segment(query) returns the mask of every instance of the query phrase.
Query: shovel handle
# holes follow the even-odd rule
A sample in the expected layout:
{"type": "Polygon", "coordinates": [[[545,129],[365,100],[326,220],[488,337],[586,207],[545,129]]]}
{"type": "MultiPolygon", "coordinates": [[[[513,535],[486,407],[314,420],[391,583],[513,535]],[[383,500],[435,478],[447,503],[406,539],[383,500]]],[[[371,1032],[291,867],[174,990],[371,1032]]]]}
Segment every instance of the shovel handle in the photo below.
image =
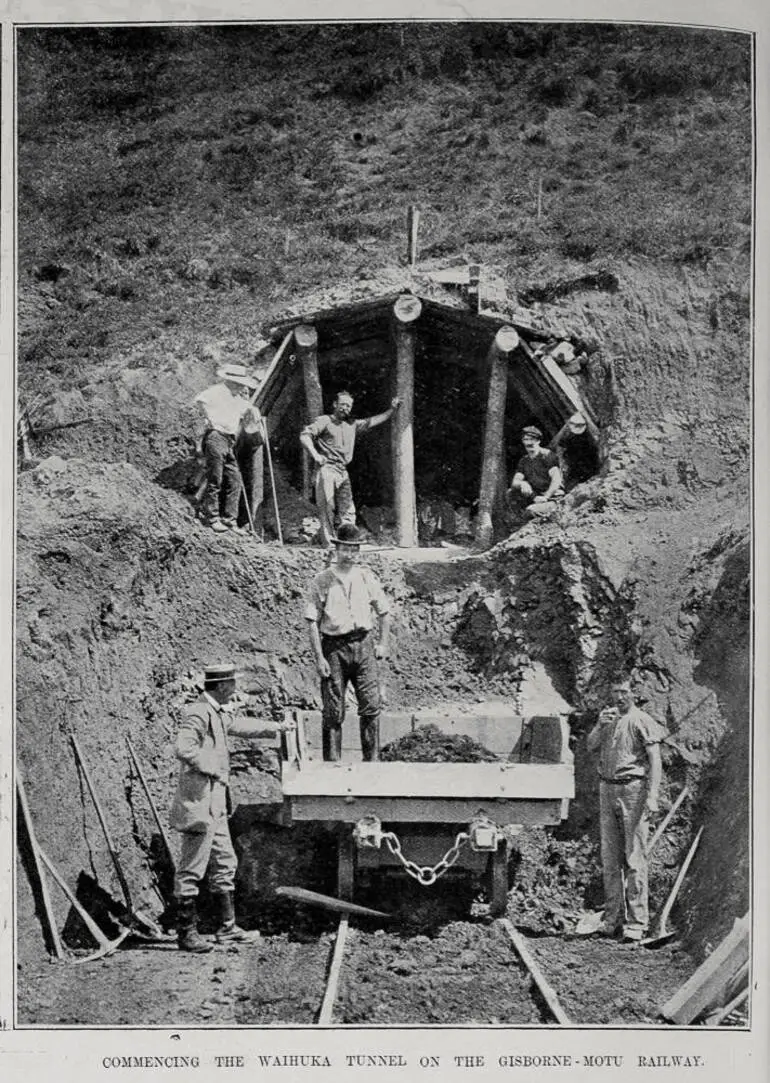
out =
{"type": "Polygon", "coordinates": [[[682,802],[689,792],[688,787],[685,785],[680,792],[664,818],[658,826],[648,844],[646,851],[646,856],[650,855],[662,835],[665,831],[682,802]]]}
{"type": "Polygon", "coordinates": [[[132,744],[130,737],[126,736],[126,741],[130,757],[146,796],[157,827],[168,856],[172,869],[175,869],[175,862],[169,839],[149,789],[148,784],[132,744]]]}
{"type": "Polygon", "coordinates": [[[660,922],[661,927],[665,929],[666,924],[684,879],[691,864],[698,846],[704,829],[701,827],[698,831],[694,839],[679,871],[661,913],[660,922]]]}
{"type": "Polygon", "coordinates": [[[102,808],[97,795],[87,766],[81,752],[75,735],[71,732],[70,737],[77,762],[82,771],[101,826],[110,855],[119,881],[129,913],[133,913],[133,907],[129,887],[121,865],[119,857],[113,843],[102,808]]]}

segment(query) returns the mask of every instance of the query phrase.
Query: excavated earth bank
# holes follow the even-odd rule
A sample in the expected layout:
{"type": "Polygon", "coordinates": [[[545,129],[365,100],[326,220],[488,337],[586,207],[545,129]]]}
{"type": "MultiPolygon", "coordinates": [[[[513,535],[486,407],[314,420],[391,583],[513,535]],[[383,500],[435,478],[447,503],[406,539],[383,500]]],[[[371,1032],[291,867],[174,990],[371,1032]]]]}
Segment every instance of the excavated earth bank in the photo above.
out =
{"type": "MultiPolygon", "coordinates": [[[[606,461],[601,476],[572,492],[558,521],[523,529],[484,556],[415,561],[375,553],[368,557],[395,602],[394,651],[382,671],[388,705],[457,712],[492,699],[527,713],[570,710],[578,795],[562,827],[520,834],[513,860],[509,916],[548,945],[551,935],[571,931],[582,909],[600,905],[594,776],[583,742],[617,669],[634,669],[639,696],[666,725],[686,756],[666,751],[666,801],[686,782],[694,795],[656,851],[652,871],[653,902],[662,900],[697,825],[707,828],[675,917],[689,953],[644,959],[645,1004],[605,993],[629,963],[620,946],[561,940],[547,959],[584,1004],[585,1022],[654,1017],[654,1008],[748,907],[749,612],[750,605],[745,338],[709,324],[710,294],[706,277],[631,266],[620,269],[621,289],[611,294],[577,291],[560,304],[533,306],[529,318],[603,341],[583,381],[604,425],[606,461]]],[[[176,457],[175,413],[203,379],[195,367],[176,371],[173,396],[163,391],[163,359],[133,386],[121,377],[126,462],[65,430],[45,446],[51,456],[19,477],[17,580],[17,751],[40,841],[73,885],[85,873],[121,897],[96,818],[75,769],[67,734],[74,729],[87,758],[138,903],[154,914],[160,909],[149,866],[155,828],[124,748],[130,734],[163,817],[173,794],[175,709],[190,695],[194,675],[212,658],[233,657],[265,714],[320,705],[301,612],[305,585],[322,564],[319,552],[202,532],[185,497],[148,480],[176,457]],[[141,438],[131,431],[133,410],[141,414],[141,438]]],[[[272,889],[283,881],[329,891],[333,870],[328,837],[270,823],[279,793],[275,750],[267,748],[235,754],[235,827],[243,857],[239,885],[243,920],[264,932],[263,945],[224,959],[190,960],[171,949],[130,951],[90,968],[49,967],[25,871],[18,866],[19,1018],[25,1022],[162,1022],[153,1004],[172,1021],[311,1021],[310,994],[323,970],[328,919],[277,904],[272,889]],[[209,999],[189,977],[206,972],[215,991],[209,999]]],[[[424,951],[438,960],[474,950],[477,925],[426,900],[425,936],[443,938],[437,948],[403,943],[418,968],[424,951]]],[[[411,993],[365,1020],[420,1022],[411,993]]],[[[104,371],[88,391],[92,409],[115,375],[104,371]]],[[[367,998],[347,985],[342,1005],[345,1018],[367,998]]],[[[490,996],[484,1016],[504,1022],[505,1006],[490,996]]],[[[476,989],[487,966],[482,952],[468,972],[476,989]]],[[[367,971],[368,932],[355,948],[367,971]]],[[[83,943],[70,921],[71,943],[83,943]]]]}

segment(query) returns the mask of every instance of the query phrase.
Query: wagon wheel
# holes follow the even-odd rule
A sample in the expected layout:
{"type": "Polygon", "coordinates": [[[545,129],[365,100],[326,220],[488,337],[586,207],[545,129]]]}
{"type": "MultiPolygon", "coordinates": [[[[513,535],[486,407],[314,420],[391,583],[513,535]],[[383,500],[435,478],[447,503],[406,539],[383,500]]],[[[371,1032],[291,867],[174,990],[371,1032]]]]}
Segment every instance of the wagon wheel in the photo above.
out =
{"type": "Polygon", "coordinates": [[[343,827],[338,836],[337,896],[341,899],[350,901],[353,897],[355,872],[355,849],[351,827],[343,827]]]}
{"type": "Polygon", "coordinates": [[[489,882],[490,913],[496,917],[504,915],[507,907],[508,897],[508,874],[509,852],[508,840],[502,838],[498,843],[496,851],[490,855],[488,872],[489,882]]]}

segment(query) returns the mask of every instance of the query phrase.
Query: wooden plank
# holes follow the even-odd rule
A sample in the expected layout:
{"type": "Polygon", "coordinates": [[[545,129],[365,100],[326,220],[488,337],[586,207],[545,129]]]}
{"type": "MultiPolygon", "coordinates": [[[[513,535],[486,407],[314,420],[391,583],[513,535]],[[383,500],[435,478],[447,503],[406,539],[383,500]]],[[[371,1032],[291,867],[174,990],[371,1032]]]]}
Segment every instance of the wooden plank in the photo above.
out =
{"type": "Polygon", "coordinates": [[[340,920],[336,936],[334,949],[327,983],[318,1019],[318,1025],[330,1025],[342,966],[349,924],[348,915],[343,915],[340,920]]]}
{"type": "Polygon", "coordinates": [[[293,328],[285,336],[269,365],[268,369],[264,377],[253,398],[253,401],[262,411],[266,400],[268,392],[276,381],[276,377],[279,372],[284,355],[293,337],[293,328]]]}
{"type": "Polygon", "coordinates": [[[504,800],[431,798],[429,801],[418,795],[409,798],[320,796],[287,797],[291,820],[306,822],[332,821],[342,823],[355,823],[365,815],[376,815],[385,823],[468,824],[479,815],[485,815],[499,825],[558,825],[568,815],[568,802],[553,799],[527,800],[522,799],[504,800]]]}
{"type": "Polygon", "coordinates": [[[599,432],[594,414],[590,407],[583,399],[571,378],[565,374],[555,359],[547,355],[537,360],[530,354],[532,360],[535,365],[539,364],[552,381],[558,387],[562,394],[571,404],[575,412],[580,412],[585,417],[588,429],[595,440],[599,440],[599,432]]]}
{"type": "Polygon", "coordinates": [[[661,1009],[661,1015],[679,1025],[690,1023],[711,1005],[750,957],[749,920],[747,915],[735,921],[733,928],[706,960],[661,1009]]]}
{"type": "Polygon", "coordinates": [[[501,918],[501,923],[508,933],[517,952],[528,970],[554,1017],[560,1025],[571,1026],[572,1021],[562,1008],[554,990],[548,982],[528,949],[524,940],[508,918],[501,918]]]}
{"type": "Polygon", "coordinates": [[[282,785],[285,796],[310,795],[368,797],[387,797],[518,798],[541,799],[574,797],[574,768],[568,764],[469,763],[424,763],[378,762],[339,763],[313,761],[304,765],[301,771],[285,770],[282,785]]]}

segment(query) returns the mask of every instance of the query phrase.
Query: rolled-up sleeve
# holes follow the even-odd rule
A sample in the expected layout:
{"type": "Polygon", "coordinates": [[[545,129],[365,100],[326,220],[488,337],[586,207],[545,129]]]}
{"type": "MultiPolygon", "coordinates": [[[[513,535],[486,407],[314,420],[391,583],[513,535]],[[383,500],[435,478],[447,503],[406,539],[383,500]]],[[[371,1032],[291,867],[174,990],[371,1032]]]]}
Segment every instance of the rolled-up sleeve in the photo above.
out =
{"type": "Polygon", "coordinates": [[[307,424],[301,431],[301,435],[309,435],[314,438],[322,435],[326,429],[329,419],[327,415],[321,415],[313,421],[307,424]]]}
{"type": "Polygon", "coordinates": [[[381,616],[390,611],[390,604],[389,600],[376,576],[372,572],[367,572],[367,584],[369,590],[370,602],[376,613],[381,616]]]}
{"type": "Polygon", "coordinates": [[[661,743],[665,739],[668,734],[666,729],[645,712],[640,712],[637,722],[639,732],[639,736],[645,746],[648,746],[661,743]]]}

